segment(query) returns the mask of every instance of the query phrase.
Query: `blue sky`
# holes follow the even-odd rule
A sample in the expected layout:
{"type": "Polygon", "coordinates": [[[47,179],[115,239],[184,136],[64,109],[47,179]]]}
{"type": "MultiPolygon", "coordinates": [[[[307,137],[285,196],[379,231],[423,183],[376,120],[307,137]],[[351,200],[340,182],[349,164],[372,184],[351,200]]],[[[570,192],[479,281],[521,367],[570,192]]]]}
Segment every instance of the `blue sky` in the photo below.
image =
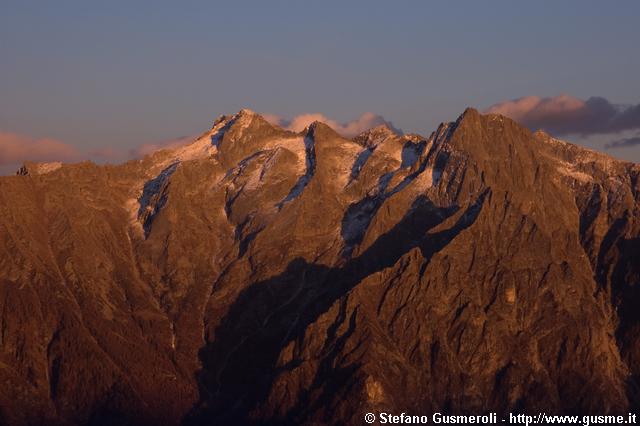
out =
{"type": "MultiPolygon", "coordinates": [[[[428,134],[442,121],[454,120],[468,105],[483,110],[496,103],[525,96],[553,97],[564,94],[583,100],[599,95],[614,104],[633,105],[640,103],[640,25],[640,1],[600,2],[595,1],[533,2],[492,1],[433,2],[199,2],[71,1],[41,2],[0,0],[0,131],[33,139],[50,138],[86,152],[107,147],[121,150],[205,131],[217,114],[234,112],[244,107],[289,118],[302,113],[320,113],[343,123],[369,111],[380,114],[404,130],[428,134]]],[[[601,135],[584,139],[570,135],[566,138],[602,148],[607,140],[636,135],[633,127],[622,135],[601,135]]],[[[640,162],[640,145],[611,152],[619,157],[640,162]]]]}

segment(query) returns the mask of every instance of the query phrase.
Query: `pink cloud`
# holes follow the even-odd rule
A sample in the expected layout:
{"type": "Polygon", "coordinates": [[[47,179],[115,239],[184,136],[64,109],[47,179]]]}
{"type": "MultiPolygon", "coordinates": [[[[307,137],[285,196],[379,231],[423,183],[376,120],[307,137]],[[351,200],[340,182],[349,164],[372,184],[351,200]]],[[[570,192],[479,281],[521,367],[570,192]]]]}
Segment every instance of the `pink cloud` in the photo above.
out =
{"type": "Polygon", "coordinates": [[[130,149],[125,149],[109,147],[103,147],[89,151],[89,156],[94,159],[115,162],[141,158],[160,150],[175,148],[186,145],[194,141],[198,137],[195,135],[189,136],[179,137],[153,143],[146,143],[130,149]]]}
{"type": "Polygon", "coordinates": [[[132,149],[124,149],[106,146],[97,148],[86,152],[82,152],[74,146],[52,138],[35,138],[15,133],[0,131],[0,174],[13,174],[25,161],[42,162],[73,162],[91,159],[100,162],[104,161],[116,163],[135,158],[140,158],[161,149],[173,148],[185,145],[193,141],[197,136],[189,136],[171,139],[154,143],[147,143],[132,149]]]}
{"type": "Polygon", "coordinates": [[[129,150],[129,156],[132,158],[140,158],[162,149],[166,149],[175,148],[186,145],[194,141],[197,136],[195,135],[191,135],[167,140],[155,143],[147,143],[139,146],[133,149],[129,150]]]}
{"type": "Polygon", "coordinates": [[[579,99],[566,95],[562,95],[552,98],[543,98],[536,96],[529,96],[496,104],[490,107],[487,112],[500,114],[511,117],[516,120],[543,120],[548,117],[573,115],[578,114],[586,107],[586,103],[579,99]]]}
{"type": "Polygon", "coordinates": [[[584,100],[567,95],[562,95],[554,97],[547,97],[529,96],[495,104],[488,108],[485,112],[505,115],[533,129],[543,129],[555,134],[579,134],[583,135],[613,133],[640,128],[640,105],[616,105],[601,97],[594,97],[584,100]]]}
{"type": "Polygon", "coordinates": [[[52,138],[34,138],[27,136],[14,133],[4,132],[0,132],[0,165],[8,165],[19,164],[25,161],[47,162],[54,161],[75,161],[80,159],[80,153],[75,147],[52,138]]]}
{"type": "Polygon", "coordinates": [[[309,113],[298,115],[289,120],[273,114],[261,114],[269,122],[289,130],[297,132],[301,131],[315,121],[324,123],[335,130],[338,133],[346,137],[352,137],[376,126],[384,124],[394,128],[392,124],[381,116],[370,112],[365,112],[358,119],[343,123],[333,120],[320,113],[309,113]]]}

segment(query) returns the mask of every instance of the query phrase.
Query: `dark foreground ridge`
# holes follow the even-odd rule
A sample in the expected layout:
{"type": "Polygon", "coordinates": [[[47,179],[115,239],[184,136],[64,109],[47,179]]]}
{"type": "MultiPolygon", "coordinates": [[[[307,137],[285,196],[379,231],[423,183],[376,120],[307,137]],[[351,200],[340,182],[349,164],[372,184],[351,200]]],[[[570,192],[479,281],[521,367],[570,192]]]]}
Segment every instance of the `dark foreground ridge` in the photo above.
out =
{"type": "Polygon", "coordinates": [[[348,141],[320,122],[297,134],[274,127],[249,109],[217,120],[211,130],[186,147],[158,152],[144,159],[117,166],[26,164],[17,176],[0,178],[0,384],[0,424],[212,424],[362,424],[364,413],[459,414],[507,413],[624,414],[639,408],[640,350],[640,260],[640,167],[524,129],[509,119],[468,109],[456,122],[442,124],[429,138],[377,128],[348,141]]]}

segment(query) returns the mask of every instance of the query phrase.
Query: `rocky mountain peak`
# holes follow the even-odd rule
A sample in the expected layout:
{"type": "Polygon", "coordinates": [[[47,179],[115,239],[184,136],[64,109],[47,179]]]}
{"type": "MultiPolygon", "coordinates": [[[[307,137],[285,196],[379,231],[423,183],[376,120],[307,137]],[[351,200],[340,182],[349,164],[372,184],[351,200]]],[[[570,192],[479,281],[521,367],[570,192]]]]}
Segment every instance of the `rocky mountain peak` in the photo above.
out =
{"type": "Polygon", "coordinates": [[[372,128],[365,131],[353,138],[354,141],[364,146],[369,147],[373,147],[388,139],[392,138],[396,138],[401,135],[389,125],[385,123],[372,128]]]}
{"type": "Polygon", "coordinates": [[[345,139],[340,135],[331,127],[325,123],[321,121],[314,121],[303,131],[303,135],[304,134],[313,138],[336,139],[345,139]]]}
{"type": "MultiPolygon", "coordinates": [[[[430,138],[398,135],[376,127],[350,141],[318,121],[299,134],[278,128],[248,110],[217,118],[212,128],[192,143],[120,165],[71,167],[39,178],[16,176],[0,178],[0,409],[7,424],[86,424],[106,419],[112,424],[362,424],[362,407],[394,413],[573,412],[621,413],[639,409],[635,396],[640,375],[640,320],[637,316],[640,236],[640,168],[526,129],[507,118],[467,109],[455,122],[442,124],[430,138]]],[[[26,164],[24,174],[32,176],[43,167],[26,164]]]]}
{"type": "Polygon", "coordinates": [[[393,128],[387,123],[383,123],[383,124],[378,125],[362,133],[366,133],[374,135],[378,135],[383,136],[381,135],[392,136],[397,136],[401,134],[397,131],[397,130],[393,128]]]}

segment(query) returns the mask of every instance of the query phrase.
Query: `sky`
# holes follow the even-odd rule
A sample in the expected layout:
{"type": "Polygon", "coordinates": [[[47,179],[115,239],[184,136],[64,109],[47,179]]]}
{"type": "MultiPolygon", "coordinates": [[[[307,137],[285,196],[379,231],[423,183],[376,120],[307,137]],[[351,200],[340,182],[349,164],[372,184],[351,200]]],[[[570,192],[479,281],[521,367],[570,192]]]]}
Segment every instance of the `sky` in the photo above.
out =
{"type": "Polygon", "coordinates": [[[0,0],[0,173],[9,173],[25,159],[76,161],[87,157],[99,162],[118,161],[147,153],[158,147],[179,144],[209,128],[218,115],[249,108],[287,124],[305,116],[320,116],[348,130],[385,120],[404,131],[429,135],[440,122],[454,120],[468,106],[509,115],[531,128],[542,127],[559,137],[597,149],[625,160],[640,162],[640,1],[562,1],[515,2],[511,1],[399,1],[283,2],[111,1],[107,2],[0,0]]]}

